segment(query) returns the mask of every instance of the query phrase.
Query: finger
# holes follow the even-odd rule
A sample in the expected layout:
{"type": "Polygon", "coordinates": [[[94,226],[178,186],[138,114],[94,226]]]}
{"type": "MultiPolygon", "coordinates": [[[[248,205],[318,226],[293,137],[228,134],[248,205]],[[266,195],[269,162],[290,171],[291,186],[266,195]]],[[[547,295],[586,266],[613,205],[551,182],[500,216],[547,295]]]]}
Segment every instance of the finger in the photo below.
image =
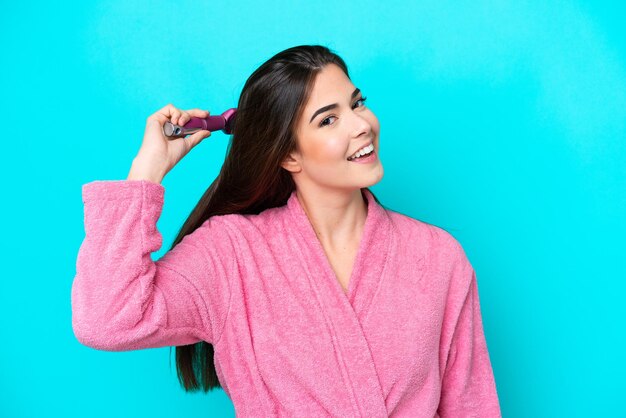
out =
{"type": "Polygon", "coordinates": [[[196,109],[190,109],[192,110],[184,111],[183,110],[182,115],[179,121],[179,125],[183,125],[187,123],[192,117],[205,118],[209,115],[209,112],[204,110],[196,109]]]}
{"type": "Polygon", "coordinates": [[[187,112],[183,111],[181,111],[181,114],[179,118],[178,119],[178,125],[182,126],[188,122],[191,118],[191,117],[187,112]]]}
{"type": "Polygon", "coordinates": [[[211,113],[208,111],[195,108],[193,109],[187,110],[187,113],[192,116],[197,117],[201,117],[203,118],[209,115],[211,113]]]}
{"type": "Polygon", "coordinates": [[[178,110],[180,109],[176,109],[172,111],[171,122],[176,125],[182,125],[180,122],[180,118],[182,115],[182,111],[178,110]]]}
{"type": "Polygon", "coordinates": [[[165,106],[157,111],[156,113],[160,113],[168,117],[171,117],[171,112],[177,108],[170,103],[165,106]]]}
{"type": "MultiPolygon", "coordinates": [[[[177,124],[181,111],[170,103],[161,109],[156,112],[155,114],[159,114],[167,118],[165,121],[169,121],[175,124],[177,124]]],[[[159,119],[162,120],[162,118],[159,119]]]]}
{"type": "Polygon", "coordinates": [[[192,117],[205,118],[209,115],[209,112],[205,110],[197,109],[191,109],[187,111],[182,111],[181,117],[179,118],[178,123],[181,127],[182,126],[191,120],[192,117]]]}
{"type": "Polygon", "coordinates": [[[199,131],[186,137],[186,142],[187,140],[190,146],[190,149],[194,147],[199,144],[202,140],[210,136],[211,135],[211,131],[205,130],[201,130],[199,131]]]}

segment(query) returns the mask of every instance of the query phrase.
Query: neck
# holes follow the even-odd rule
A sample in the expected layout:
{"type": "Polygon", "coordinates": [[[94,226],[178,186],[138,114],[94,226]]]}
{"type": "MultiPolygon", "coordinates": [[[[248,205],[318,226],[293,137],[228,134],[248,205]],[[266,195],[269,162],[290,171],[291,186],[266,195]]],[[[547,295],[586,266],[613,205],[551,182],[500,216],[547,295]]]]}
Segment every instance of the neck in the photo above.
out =
{"type": "Polygon", "coordinates": [[[298,199],[314,229],[318,238],[325,247],[341,247],[352,241],[359,241],[367,216],[367,201],[360,188],[349,192],[339,192],[299,189],[296,192],[298,199]]]}

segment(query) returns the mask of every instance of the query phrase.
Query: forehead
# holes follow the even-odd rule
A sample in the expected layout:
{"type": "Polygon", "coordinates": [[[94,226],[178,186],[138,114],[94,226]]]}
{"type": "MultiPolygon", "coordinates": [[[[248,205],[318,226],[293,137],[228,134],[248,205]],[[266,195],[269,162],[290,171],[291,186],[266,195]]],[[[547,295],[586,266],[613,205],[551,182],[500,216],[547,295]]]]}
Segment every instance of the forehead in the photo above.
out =
{"type": "Polygon", "coordinates": [[[341,103],[350,99],[350,95],[355,87],[340,67],[334,64],[328,64],[317,74],[306,106],[304,107],[310,112],[315,111],[320,107],[334,103],[341,103]]]}

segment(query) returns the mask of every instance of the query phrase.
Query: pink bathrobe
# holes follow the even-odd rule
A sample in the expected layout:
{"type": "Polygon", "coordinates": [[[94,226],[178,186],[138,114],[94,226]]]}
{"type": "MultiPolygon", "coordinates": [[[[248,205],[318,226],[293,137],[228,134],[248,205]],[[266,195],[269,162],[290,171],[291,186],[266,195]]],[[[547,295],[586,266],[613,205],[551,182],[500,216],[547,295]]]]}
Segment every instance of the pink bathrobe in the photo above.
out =
{"type": "Polygon", "coordinates": [[[475,272],[459,243],[446,231],[379,206],[367,189],[362,189],[368,203],[367,217],[347,292],[342,288],[294,191],[285,206],[268,209],[258,215],[229,214],[210,218],[155,263],[150,255],[162,247],[162,237],[156,226],[164,204],[164,186],[145,180],[93,181],[83,186],[85,237],[78,254],[77,271],[71,293],[73,331],[82,344],[99,350],[118,351],[185,345],[205,340],[214,346],[216,371],[223,388],[231,399],[238,417],[500,417],[501,413],[483,327],[475,272]]]}

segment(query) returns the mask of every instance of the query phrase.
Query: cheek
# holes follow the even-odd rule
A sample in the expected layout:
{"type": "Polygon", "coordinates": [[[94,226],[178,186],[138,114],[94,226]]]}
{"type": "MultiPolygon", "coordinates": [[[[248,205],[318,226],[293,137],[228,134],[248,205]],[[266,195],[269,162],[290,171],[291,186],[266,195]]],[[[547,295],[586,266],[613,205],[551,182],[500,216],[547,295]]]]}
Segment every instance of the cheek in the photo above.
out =
{"type": "Polygon", "coordinates": [[[316,145],[310,152],[310,154],[314,160],[320,163],[335,163],[339,159],[344,159],[346,152],[346,141],[335,137],[326,137],[316,141],[316,145]]]}

